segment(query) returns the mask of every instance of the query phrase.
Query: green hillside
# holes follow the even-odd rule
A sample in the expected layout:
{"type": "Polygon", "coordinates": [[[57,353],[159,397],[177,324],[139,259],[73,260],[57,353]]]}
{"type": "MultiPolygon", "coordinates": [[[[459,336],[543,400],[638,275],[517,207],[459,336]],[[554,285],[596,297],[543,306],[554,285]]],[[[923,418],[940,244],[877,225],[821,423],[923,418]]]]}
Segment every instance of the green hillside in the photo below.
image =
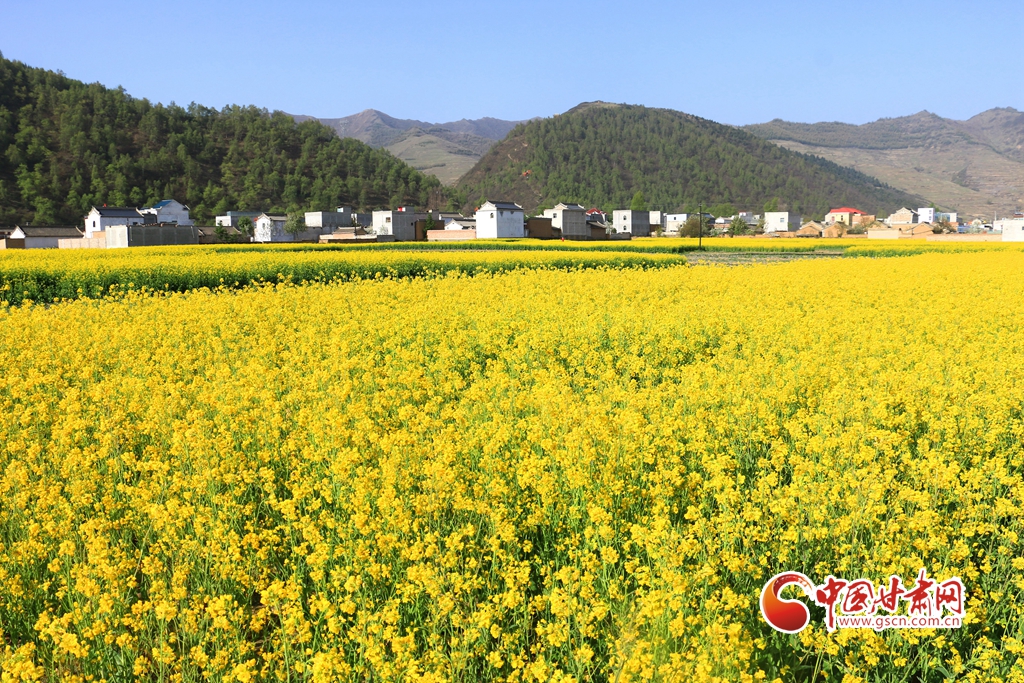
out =
{"type": "Polygon", "coordinates": [[[0,57],[0,226],[21,223],[78,223],[92,204],[142,206],[171,196],[191,206],[193,216],[202,221],[229,209],[285,211],[353,204],[363,209],[406,203],[424,205],[441,194],[438,179],[421,174],[383,149],[378,151],[355,139],[340,139],[331,129],[315,121],[296,123],[288,114],[232,105],[220,111],[193,104],[188,107],[155,105],[116,89],[76,81],[59,74],[0,57]]]}
{"type": "Polygon", "coordinates": [[[871,177],[820,158],[790,152],[739,129],[674,111],[636,106],[587,103],[558,116],[518,125],[505,140],[491,149],[457,185],[471,206],[484,197],[518,201],[528,210],[562,201],[573,201],[604,208],[627,207],[636,190],[642,191],[650,207],[670,211],[696,206],[698,200],[708,204],[730,203],[739,209],[757,209],[777,197],[781,208],[809,215],[824,214],[831,206],[854,205],[869,211],[892,211],[903,205],[919,205],[920,199],[892,188],[871,177]]]}

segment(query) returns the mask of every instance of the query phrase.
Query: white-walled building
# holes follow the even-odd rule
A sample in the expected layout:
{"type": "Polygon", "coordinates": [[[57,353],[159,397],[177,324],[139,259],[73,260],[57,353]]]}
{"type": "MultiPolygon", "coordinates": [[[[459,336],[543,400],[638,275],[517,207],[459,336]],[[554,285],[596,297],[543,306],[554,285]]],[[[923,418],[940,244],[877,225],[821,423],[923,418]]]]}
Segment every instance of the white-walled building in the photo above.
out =
{"type": "Polygon", "coordinates": [[[308,228],[295,235],[291,234],[285,231],[287,216],[282,214],[268,214],[264,213],[257,217],[254,223],[254,242],[315,242],[319,240],[319,236],[330,231],[319,227],[308,228]]]}
{"type": "Polygon", "coordinates": [[[919,222],[932,224],[936,222],[936,212],[934,208],[919,208],[917,212],[919,222]]]}
{"type": "Polygon", "coordinates": [[[625,233],[630,234],[635,237],[646,237],[650,235],[650,211],[616,210],[613,213],[613,227],[617,233],[621,234],[625,233]]]}
{"type": "Polygon", "coordinates": [[[215,226],[228,227],[237,227],[241,218],[248,218],[254,222],[256,218],[260,216],[262,212],[232,211],[228,211],[225,215],[215,216],[215,226]]]}
{"type": "Polygon", "coordinates": [[[649,229],[653,228],[657,226],[664,227],[665,223],[664,222],[666,214],[663,211],[651,210],[649,213],[649,222],[648,220],[649,229]]]}
{"type": "Polygon", "coordinates": [[[392,235],[396,241],[414,241],[416,237],[415,224],[418,219],[425,218],[427,214],[417,214],[409,207],[401,207],[395,210],[374,211],[372,217],[372,233],[379,235],[392,235]]]}
{"type": "Polygon", "coordinates": [[[957,212],[940,212],[935,215],[938,222],[944,220],[948,222],[953,226],[958,225],[958,216],[957,212]]]}
{"type": "Polygon", "coordinates": [[[764,216],[765,226],[764,230],[765,234],[769,234],[779,232],[797,231],[801,224],[801,216],[793,216],[788,212],[765,212],[764,216]]]}
{"type": "Polygon", "coordinates": [[[337,228],[352,226],[352,211],[350,207],[340,207],[335,211],[327,211],[305,212],[305,221],[307,228],[321,228],[327,231],[332,231],[337,228]]]}
{"type": "Polygon", "coordinates": [[[918,213],[905,207],[904,207],[884,219],[885,223],[891,226],[912,225],[920,223],[918,213]]]}
{"type": "Polygon", "coordinates": [[[145,224],[163,224],[176,223],[180,226],[190,226],[195,223],[190,219],[188,207],[173,199],[165,199],[151,206],[139,210],[138,213],[143,216],[145,224]]]}
{"type": "Polygon", "coordinates": [[[476,212],[476,237],[480,239],[493,238],[520,238],[525,237],[524,209],[513,202],[499,202],[486,201],[476,212]]]}
{"type": "Polygon", "coordinates": [[[1002,231],[1002,241],[1024,242],[1024,218],[998,219],[994,224],[994,230],[998,232],[1002,231]]]}
{"type": "Polygon", "coordinates": [[[75,226],[17,226],[10,235],[10,239],[19,240],[24,240],[24,248],[28,249],[47,248],[58,248],[60,239],[82,239],[83,233],[75,226]]]}
{"type": "Polygon", "coordinates": [[[552,219],[552,228],[560,229],[562,237],[577,237],[589,240],[590,230],[587,223],[586,210],[582,205],[560,203],[553,208],[544,211],[544,217],[552,219]]]}
{"type": "Polygon", "coordinates": [[[258,216],[254,221],[254,242],[275,242],[294,241],[294,237],[285,232],[284,227],[288,216],[279,214],[267,214],[265,213],[258,216]]]}
{"type": "Polygon", "coordinates": [[[675,214],[666,214],[664,217],[665,221],[664,226],[666,234],[679,234],[684,226],[690,214],[684,213],[679,213],[675,214]]]}
{"type": "Polygon", "coordinates": [[[146,219],[136,208],[128,207],[99,207],[93,206],[84,221],[85,238],[92,238],[95,233],[102,233],[109,227],[117,225],[136,225],[145,223],[146,219]]]}

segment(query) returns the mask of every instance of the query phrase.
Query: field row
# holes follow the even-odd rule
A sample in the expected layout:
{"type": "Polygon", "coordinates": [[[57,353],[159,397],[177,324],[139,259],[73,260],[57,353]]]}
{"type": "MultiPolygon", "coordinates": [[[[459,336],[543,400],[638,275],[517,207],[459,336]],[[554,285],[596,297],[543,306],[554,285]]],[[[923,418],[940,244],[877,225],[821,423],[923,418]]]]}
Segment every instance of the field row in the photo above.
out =
{"type": "MultiPolygon", "coordinates": [[[[0,300],[14,305],[27,301],[46,303],[67,299],[96,298],[129,288],[179,292],[202,288],[237,288],[260,282],[328,282],[338,280],[423,277],[452,272],[469,274],[507,272],[522,268],[649,268],[684,264],[697,248],[696,239],[653,239],[622,242],[566,242],[546,240],[480,240],[451,243],[399,243],[341,246],[299,245],[241,245],[210,247],[164,247],[124,250],[41,250],[0,252],[0,300]]],[[[908,256],[923,253],[968,253],[996,251],[1021,252],[1022,245],[994,243],[957,243],[935,244],[908,241],[880,244],[838,240],[779,240],[721,239],[704,241],[703,254],[823,254],[866,257],[908,256]]],[[[721,263],[733,262],[727,257],[709,259],[721,263]]]]}
{"type": "Polygon", "coordinates": [[[520,269],[654,268],[686,264],[686,257],[680,254],[589,251],[570,252],[554,251],[493,251],[416,253],[403,251],[322,248],[310,247],[238,247],[234,248],[170,247],[123,250],[42,250],[0,253],[0,300],[14,305],[27,301],[43,303],[80,298],[95,298],[126,290],[146,290],[180,292],[202,288],[237,288],[260,282],[329,282],[361,279],[425,277],[455,272],[467,274],[507,272],[520,269]]]}
{"type": "Polygon", "coordinates": [[[1024,498],[1024,302],[1018,282],[1024,254],[1009,252],[800,262],[751,267],[543,271],[210,291],[0,308],[0,663],[6,680],[114,680],[128,669],[138,679],[190,681],[806,681],[1022,681],[1024,498]],[[758,595],[767,578],[788,569],[813,577],[914,577],[921,566],[939,581],[957,575],[968,586],[967,625],[951,632],[826,631],[816,607],[811,626],[795,637],[771,631],[758,612],[758,595]]]}

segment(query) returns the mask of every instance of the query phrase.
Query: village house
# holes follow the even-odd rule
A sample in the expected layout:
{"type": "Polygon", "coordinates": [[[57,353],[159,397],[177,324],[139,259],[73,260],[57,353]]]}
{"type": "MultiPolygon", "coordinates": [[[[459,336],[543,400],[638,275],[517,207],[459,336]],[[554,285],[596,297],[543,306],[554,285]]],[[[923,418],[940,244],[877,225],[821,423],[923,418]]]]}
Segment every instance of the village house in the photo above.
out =
{"type": "Polygon", "coordinates": [[[649,213],[649,233],[657,227],[664,227],[665,218],[666,214],[664,212],[656,210],[651,210],[649,213]]]}
{"type": "Polygon", "coordinates": [[[427,214],[418,214],[410,207],[399,207],[398,209],[390,210],[374,211],[372,215],[372,233],[379,235],[390,235],[397,241],[416,241],[416,220],[426,219],[427,214]]]}
{"type": "Polygon", "coordinates": [[[646,237],[650,235],[651,224],[650,223],[650,211],[616,210],[613,213],[613,227],[617,234],[629,234],[634,237],[646,237]]]}
{"type": "Polygon", "coordinates": [[[194,224],[189,215],[190,208],[173,199],[165,199],[149,207],[139,209],[138,213],[143,217],[143,222],[147,224],[166,224],[175,223],[181,226],[190,226],[194,224]]]}
{"type": "Polygon", "coordinates": [[[824,225],[830,225],[836,223],[843,223],[848,226],[853,226],[856,217],[865,215],[864,212],[852,207],[842,207],[831,209],[826,215],[824,221],[824,225]]]}
{"type": "Polygon", "coordinates": [[[527,219],[525,229],[527,237],[542,239],[549,239],[554,237],[551,218],[534,216],[527,219]]]}
{"type": "Polygon", "coordinates": [[[586,216],[587,220],[592,222],[607,223],[608,218],[607,213],[597,208],[591,208],[586,211],[586,216]]]}
{"type": "Polygon", "coordinates": [[[215,216],[215,226],[230,227],[238,227],[239,221],[243,218],[247,218],[251,221],[255,221],[255,219],[261,215],[261,212],[237,211],[228,211],[225,215],[215,216]]]}
{"type": "Polygon", "coordinates": [[[801,223],[801,217],[796,215],[792,215],[788,212],[765,212],[764,217],[765,223],[764,234],[780,233],[798,230],[801,223]]]}
{"type": "Polygon", "coordinates": [[[822,225],[814,220],[805,224],[798,230],[796,232],[797,237],[821,237],[824,229],[822,225]]]}
{"type": "Polygon", "coordinates": [[[1018,218],[1014,218],[997,220],[994,224],[995,231],[1002,231],[1002,241],[1011,242],[1024,242],[1024,218],[1018,218]]]}
{"type": "Polygon", "coordinates": [[[285,233],[284,228],[288,216],[281,214],[269,214],[263,213],[254,220],[254,242],[276,242],[295,241],[293,236],[285,233]]]}
{"type": "Polygon", "coordinates": [[[306,212],[304,217],[307,228],[320,228],[324,231],[332,231],[338,228],[352,226],[352,211],[350,207],[340,207],[335,211],[322,211],[306,212]]]}
{"type": "Polygon", "coordinates": [[[83,238],[83,232],[75,226],[16,226],[8,239],[23,242],[23,248],[29,249],[48,248],[58,248],[61,239],[73,239],[77,240],[83,238]]]}
{"type": "Polygon", "coordinates": [[[687,213],[679,213],[677,214],[666,214],[664,217],[664,226],[666,234],[678,235],[685,224],[689,216],[687,213]]]}
{"type": "Polygon", "coordinates": [[[85,238],[92,238],[105,231],[107,227],[118,225],[135,225],[145,223],[146,219],[139,212],[136,208],[128,207],[99,207],[93,206],[85,218],[84,225],[85,238]]]}
{"type": "Polygon", "coordinates": [[[918,208],[918,219],[920,223],[932,224],[936,222],[936,210],[933,208],[918,208]]]}
{"type": "Polygon", "coordinates": [[[913,225],[919,223],[918,217],[918,213],[910,209],[903,207],[885,219],[885,223],[890,226],[894,226],[913,225]]]}
{"type": "Polygon", "coordinates": [[[846,236],[848,227],[843,223],[839,222],[827,226],[823,226],[821,233],[822,238],[833,239],[842,238],[846,236]]]}
{"type": "Polygon", "coordinates": [[[586,211],[582,205],[560,203],[553,208],[544,211],[544,216],[551,219],[552,228],[560,230],[562,238],[588,239],[590,235],[590,230],[587,223],[586,211]]]}
{"type": "Polygon", "coordinates": [[[494,238],[521,238],[526,236],[524,222],[524,211],[522,207],[512,202],[494,201],[486,201],[475,213],[477,237],[481,239],[494,238]]]}

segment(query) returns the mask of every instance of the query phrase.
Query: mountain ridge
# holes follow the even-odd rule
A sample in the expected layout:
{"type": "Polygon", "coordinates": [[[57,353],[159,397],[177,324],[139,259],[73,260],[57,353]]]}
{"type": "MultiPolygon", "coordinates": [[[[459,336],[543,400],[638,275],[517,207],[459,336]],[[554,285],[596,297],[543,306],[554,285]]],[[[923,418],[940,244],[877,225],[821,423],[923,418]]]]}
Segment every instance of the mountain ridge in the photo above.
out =
{"type": "Polygon", "coordinates": [[[606,208],[627,207],[634,192],[642,191],[652,208],[673,211],[698,204],[730,202],[740,208],[760,209],[761,205],[776,196],[788,209],[808,215],[824,214],[834,204],[868,205],[887,210],[922,201],[920,197],[893,189],[875,179],[820,158],[793,153],[742,130],[673,110],[602,102],[585,102],[559,115],[518,125],[507,138],[493,147],[455,187],[466,196],[469,208],[481,198],[515,200],[529,211],[560,201],[574,201],[606,208]]]}
{"type": "Polygon", "coordinates": [[[776,119],[766,123],[743,126],[744,130],[793,151],[817,155],[876,177],[893,186],[908,192],[925,196],[967,215],[979,217],[1009,212],[1017,208],[1024,197],[1024,113],[1009,106],[986,110],[966,120],[947,119],[925,110],[905,117],[886,118],[859,125],[834,122],[797,123],[776,119]]]}
{"type": "Polygon", "coordinates": [[[316,118],[304,115],[292,115],[296,121],[316,120],[334,130],[341,137],[351,137],[377,148],[387,149],[417,170],[436,176],[445,184],[454,184],[492,146],[506,136],[519,122],[487,117],[439,123],[434,123],[411,119],[400,119],[375,109],[366,109],[353,115],[337,118],[316,118]]]}

